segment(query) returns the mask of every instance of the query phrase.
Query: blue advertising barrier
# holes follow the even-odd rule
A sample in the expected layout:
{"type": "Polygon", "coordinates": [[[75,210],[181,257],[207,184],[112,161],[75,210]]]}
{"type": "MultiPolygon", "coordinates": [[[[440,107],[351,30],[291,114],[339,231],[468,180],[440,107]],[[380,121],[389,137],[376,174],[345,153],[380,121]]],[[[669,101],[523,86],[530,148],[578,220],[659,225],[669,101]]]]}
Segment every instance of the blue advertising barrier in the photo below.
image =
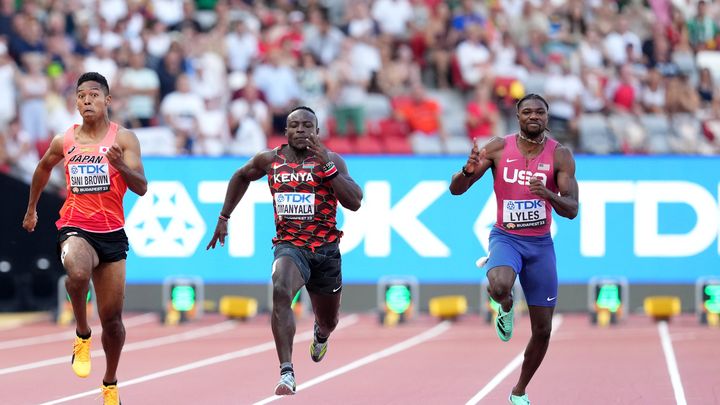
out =
{"type": "MultiPolygon", "coordinates": [[[[718,260],[720,158],[676,157],[577,157],[576,161],[580,193],[580,212],[573,221],[555,215],[553,228],[560,283],[584,283],[596,275],[623,275],[632,283],[693,283],[699,277],[717,270],[718,260]]],[[[337,221],[345,233],[341,245],[343,253],[343,278],[345,283],[374,283],[382,276],[390,274],[414,275],[422,283],[479,283],[485,275],[474,264],[478,257],[487,255],[487,236],[495,220],[495,205],[490,172],[462,196],[452,196],[447,189],[452,175],[465,163],[464,157],[345,157],[351,174],[364,191],[363,206],[356,212],[341,210],[337,221]]],[[[270,195],[265,178],[251,184],[244,198],[233,213],[225,246],[206,251],[221,208],[229,177],[245,162],[245,158],[146,158],[144,162],[150,191],[142,199],[130,192],[126,195],[126,230],[131,241],[127,277],[128,283],[161,283],[166,276],[177,274],[198,275],[207,283],[267,283],[270,278],[274,221],[270,195]]]]}

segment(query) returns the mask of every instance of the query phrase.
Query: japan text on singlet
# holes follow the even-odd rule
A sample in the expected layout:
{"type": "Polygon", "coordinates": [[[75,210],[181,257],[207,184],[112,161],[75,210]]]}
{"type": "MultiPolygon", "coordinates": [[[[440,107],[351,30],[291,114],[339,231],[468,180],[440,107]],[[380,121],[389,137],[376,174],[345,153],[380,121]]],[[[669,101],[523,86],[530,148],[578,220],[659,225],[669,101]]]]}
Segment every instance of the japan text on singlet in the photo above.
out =
{"type": "Polygon", "coordinates": [[[75,131],[78,125],[74,125],[64,133],[63,149],[66,181],[67,185],[67,198],[60,211],[60,217],[56,224],[58,229],[69,226],[81,228],[86,231],[104,233],[118,230],[124,227],[123,199],[127,186],[119,172],[109,164],[105,154],[113,144],[117,135],[118,127],[117,123],[111,123],[105,136],[98,144],[80,144],[75,141],[75,131]]]}
{"type": "Polygon", "coordinates": [[[547,188],[553,192],[558,192],[554,174],[554,152],[558,142],[548,137],[540,154],[532,159],[525,158],[517,147],[517,135],[507,135],[505,139],[505,144],[500,161],[496,165],[494,173],[494,189],[497,201],[497,221],[495,226],[510,233],[519,235],[534,236],[549,234],[552,217],[552,207],[548,201],[532,193],[529,188],[530,178],[535,177],[540,178],[547,188]]]}
{"type": "Polygon", "coordinates": [[[303,161],[299,163],[289,162],[282,152],[284,145],[275,149],[275,156],[267,174],[268,182],[273,199],[277,235],[273,239],[273,244],[284,242],[313,250],[317,247],[334,242],[338,242],[343,233],[336,228],[336,221],[337,199],[330,183],[322,183],[324,175],[321,164],[315,156],[309,156],[303,161]]]}

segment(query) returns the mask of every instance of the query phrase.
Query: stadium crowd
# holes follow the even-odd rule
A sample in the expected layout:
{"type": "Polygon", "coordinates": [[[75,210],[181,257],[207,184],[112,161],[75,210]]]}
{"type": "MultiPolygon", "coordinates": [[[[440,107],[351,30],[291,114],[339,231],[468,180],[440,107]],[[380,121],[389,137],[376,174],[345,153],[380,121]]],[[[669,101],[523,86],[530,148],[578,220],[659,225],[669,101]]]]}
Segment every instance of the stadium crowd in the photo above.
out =
{"type": "Polygon", "coordinates": [[[543,94],[550,103],[550,125],[553,135],[578,153],[609,154],[683,153],[712,155],[720,150],[720,27],[720,2],[691,0],[350,0],[0,0],[0,170],[28,177],[53,136],[81,120],[75,109],[74,85],[81,72],[98,71],[110,81],[112,99],[111,119],[133,129],[141,140],[144,155],[249,155],[282,142],[286,112],[300,103],[316,110],[326,144],[339,153],[464,154],[470,149],[470,141],[514,131],[514,101],[531,92],[543,94]]]}

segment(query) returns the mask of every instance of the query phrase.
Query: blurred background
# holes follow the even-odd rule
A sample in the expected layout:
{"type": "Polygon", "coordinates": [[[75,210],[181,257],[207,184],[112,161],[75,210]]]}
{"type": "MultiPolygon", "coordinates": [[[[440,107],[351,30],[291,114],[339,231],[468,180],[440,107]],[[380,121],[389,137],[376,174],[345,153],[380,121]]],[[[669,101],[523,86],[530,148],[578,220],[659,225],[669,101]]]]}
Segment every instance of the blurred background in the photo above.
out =
{"type": "Polygon", "coordinates": [[[607,277],[628,282],[630,310],[639,308],[645,295],[679,295],[685,312],[697,309],[696,283],[701,277],[718,275],[720,139],[720,2],[689,0],[356,0],[134,0],[0,1],[0,186],[4,193],[0,235],[0,311],[32,311],[56,307],[57,281],[63,272],[55,252],[55,220],[66,191],[60,166],[39,203],[40,228],[30,236],[21,229],[32,172],[53,136],[80,122],[74,97],[76,79],[85,71],[98,71],[109,80],[112,96],[111,119],[133,130],[140,138],[150,190],[142,199],[129,192],[125,200],[130,249],[126,309],[139,310],[163,308],[162,285],[169,277],[200,277],[206,299],[213,301],[226,294],[243,294],[266,304],[272,256],[273,214],[265,179],[254,183],[232,217],[228,244],[220,250],[206,251],[231,173],[256,152],[282,144],[286,113],[296,105],[308,105],[317,112],[324,144],[345,157],[351,174],[364,190],[365,200],[359,212],[339,212],[339,223],[344,230],[344,311],[366,310],[376,307],[376,285],[383,276],[406,276],[419,282],[419,308],[427,308],[427,298],[442,294],[464,294],[472,308],[480,308],[484,272],[474,266],[477,258],[487,255],[487,236],[496,214],[489,175],[461,198],[448,195],[449,178],[463,165],[473,142],[516,131],[515,102],[527,93],[540,93],[548,100],[552,135],[575,152],[581,200],[580,216],[572,222],[557,217],[554,229],[561,289],[558,309],[565,311],[587,311],[590,279],[607,277]]]}

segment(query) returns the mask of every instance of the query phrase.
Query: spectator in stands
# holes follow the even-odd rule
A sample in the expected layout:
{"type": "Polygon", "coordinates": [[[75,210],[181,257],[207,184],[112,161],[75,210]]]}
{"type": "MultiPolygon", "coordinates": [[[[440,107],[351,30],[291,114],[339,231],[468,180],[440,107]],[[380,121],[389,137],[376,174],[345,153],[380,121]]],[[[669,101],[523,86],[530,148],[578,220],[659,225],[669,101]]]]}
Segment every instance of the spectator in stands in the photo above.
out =
{"type": "Polygon", "coordinates": [[[697,86],[697,90],[700,103],[700,107],[707,112],[712,106],[714,101],[717,97],[717,88],[714,82],[712,74],[709,68],[705,67],[700,70],[699,79],[697,86]]]}
{"type": "Polygon", "coordinates": [[[696,89],[690,84],[687,75],[680,74],[669,78],[667,84],[666,112],[672,116],[673,114],[686,113],[696,114],[700,107],[700,99],[696,89]]]}
{"type": "Polygon", "coordinates": [[[631,66],[629,65],[623,65],[617,68],[617,76],[610,80],[606,88],[606,97],[609,102],[608,107],[613,112],[634,114],[639,112],[639,104],[638,104],[641,86],[640,82],[635,76],[631,66]]]}
{"type": "Polygon", "coordinates": [[[8,52],[7,45],[0,39],[0,93],[3,97],[0,97],[0,132],[4,131],[9,123],[17,115],[16,98],[16,79],[19,73],[17,67],[8,52]]]}
{"type": "Polygon", "coordinates": [[[577,145],[577,115],[581,109],[581,97],[583,93],[583,84],[580,78],[570,70],[569,62],[559,54],[554,54],[552,63],[548,65],[549,75],[544,88],[545,97],[552,107],[548,111],[548,127],[551,131],[553,137],[559,142],[572,149],[577,145]]]}
{"type": "Polygon", "coordinates": [[[697,10],[695,16],[687,21],[687,25],[690,43],[695,50],[714,49],[718,48],[716,41],[720,32],[717,22],[707,12],[707,6],[706,1],[701,0],[697,2],[697,10]]]}
{"type": "Polygon", "coordinates": [[[606,53],[609,57],[611,62],[617,66],[623,65],[628,62],[626,48],[628,45],[632,46],[632,51],[635,56],[640,57],[642,52],[642,45],[639,37],[636,33],[629,30],[629,23],[626,17],[620,16],[616,21],[616,28],[605,37],[604,44],[606,53]]]}
{"type": "Polygon", "coordinates": [[[352,134],[359,135],[365,134],[364,111],[364,104],[366,99],[371,78],[370,73],[356,62],[352,52],[356,41],[349,36],[343,43],[342,50],[338,58],[330,67],[331,77],[334,77],[337,83],[334,87],[335,92],[330,97],[334,106],[334,115],[338,135],[347,136],[351,132],[349,126],[353,128],[352,134]]]}
{"type": "Polygon", "coordinates": [[[342,44],[345,36],[340,29],[332,25],[328,19],[328,10],[324,8],[316,8],[311,11],[310,16],[310,25],[307,29],[305,39],[305,46],[324,66],[328,66],[337,58],[340,53],[342,44]]]}
{"type": "Polygon", "coordinates": [[[383,47],[382,51],[384,55],[382,66],[378,76],[378,86],[382,93],[392,98],[399,95],[407,93],[415,83],[419,83],[421,79],[421,74],[419,66],[414,62],[412,52],[409,46],[403,44],[393,47],[388,44],[383,47]]]}
{"type": "Polygon", "coordinates": [[[130,65],[122,70],[120,74],[119,86],[116,91],[126,99],[126,107],[127,121],[123,124],[128,128],[138,128],[151,126],[157,111],[158,99],[160,84],[158,76],[156,72],[146,66],[145,54],[141,52],[135,52],[130,57],[130,65]]]}
{"type": "Polygon", "coordinates": [[[428,97],[424,87],[420,82],[413,86],[409,97],[396,97],[393,101],[394,115],[396,120],[406,123],[410,131],[410,136],[421,142],[425,139],[431,139],[433,142],[438,141],[443,148],[448,136],[442,125],[442,108],[438,102],[428,97]]]}
{"type": "Polygon", "coordinates": [[[443,89],[447,88],[450,83],[450,68],[455,44],[450,40],[449,25],[450,11],[448,5],[444,2],[437,4],[428,22],[424,38],[424,45],[427,50],[425,58],[436,84],[438,88],[443,89]]]}
{"type": "Polygon", "coordinates": [[[233,135],[229,149],[230,153],[237,155],[248,156],[252,156],[266,148],[268,143],[267,138],[271,133],[272,127],[270,109],[265,102],[261,100],[259,91],[253,80],[250,76],[242,87],[241,93],[242,97],[235,99],[230,105],[229,112],[229,126],[230,130],[233,135]]]}
{"type": "Polygon", "coordinates": [[[47,113],[45,97],[50,88],[48,79],[43,70],[45,63],[45,58],[43,53],[26,53],[23,58],[25,70],[19,77],[18,82],[20,123],[23,131],[27,133],[33,143],[46,139],[49,134],[47,129],[46,120],[47,113]]]}
{"type": "Polygon", "coordinates": [[[311,106],[316,114],[321,130],[319,135],[321,138],[327,135],[324,127],[330,114],[330,106],[328,101],[327,94],[332,94],[335,82],[331,79],[327,68],[319,64],[318,61],[312,53],[308,52],[303,52],[301,58],[301,62],[297,72],[297,77],[300,88],[300,96],[301,104],[311,106]]]}
{"type": "Polygon", "coordinates": [[[178,154],[192,154],[198,137],[199,126],[199,121],[204,110],[204,102],[202,98],[191,91],[188,75],[182,74],[177,78],[176,90],[165,97],[160,105],[160,109],[165,125],[169,126],[175,136],[178,154]]]}
{"type": "Polygon", "coordinates": [[[186,62],[182,49],[175,43],[164,56],[156,70],[158,75],[160,86],[160,100],[162,100],[169,94],[176,90],[175,86],[179,76],[187,71],[186,62]]]}
{"type": "Polygon", "coordinates": [[[0,135],[3,135],[0,141],[4,146],[5,162],[10,168],[10,174],[26,182],[30,182],[36,166],[39,160],[38,153],[32,138],[27,132],[22,129],[19,120],[16,118],[10,122],[6,131],[0,131],[0,135]]]}
{"type": "Polygon", "coordinates": [[[412,11],[412,7],[409,0],[377,0],[372,3],[371,14],[374,20],[378,22],[379,30],[382,35],[401,40],[407,38],[408,34],[408,23],[413,19],[412,11]]]}
{"type": "Polygon", "coordinates": [[[475,140],[479,144],[485,144],[488,139],[493,136],[498,135],[497,126],[499,122],[499,112],[496,105],[492,100],[491,96],[492,92],[492,83],[488,80],[482,80],[476,87],[473,94],[473,98],[468,102],[466,109],[466,123],[467,135],[471,140],[475,140]]]}
{"type": "Polygon", "coordinates": [[[283,134],[286,123],[286,117],[289,111],[295,106],[300,95],[300,88],[295,71],[292,66],[288,65],[286,56],[281,48],[274,47],[267,53],[267,61],[256,68],[254,72],[254,77],[258,87],[264,95],[265,99],[271,110],[272,116],[272,129],[274,134],[283,134]]]}
{"type": "Polygon", "coordinates": [[[232,24],[233,30],[225,36],[225,46],[227,58],[227,65],[231,71],[243,72],[247,72],[248,68],[255,62],[259,55],[259,44],[257,34],[250,29],[244,18],[232,24]]]}
{"type": "Polygon", "coordinates": [[[456,50],[458,62],[463,82],[470,87],[476,86],[484,76],[488,75],[491,65],[491,54],[485,44],[486,42],[485,33],[482,26],[478,23],[468,23],[465,29],[467,39],[463,41],[458,45],[456,50]]]}
{"type": "Polygon", "coordinates": [[[648,73],[646,80],[642,87],[640,98],[640,102],[643,112],[651,114],[661,114],[665,111],[666,97],[666,93],[662,75],[660,73],[657,69],[651,69],[648,73]]]}

